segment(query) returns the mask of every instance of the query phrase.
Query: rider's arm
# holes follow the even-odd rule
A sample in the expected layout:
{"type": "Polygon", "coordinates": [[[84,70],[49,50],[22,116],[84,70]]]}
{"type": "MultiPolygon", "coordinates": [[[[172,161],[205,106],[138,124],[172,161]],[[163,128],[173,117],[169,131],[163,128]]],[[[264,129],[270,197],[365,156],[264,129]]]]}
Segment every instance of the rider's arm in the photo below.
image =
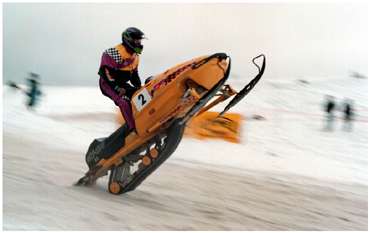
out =
{"type": "Polygon", "coordinates": [[[136,68],[131,74],[130,81],[133,86],[138,89],[141,87],[141,82],[140,78],[138,74],[138,70],[136,68]]]}

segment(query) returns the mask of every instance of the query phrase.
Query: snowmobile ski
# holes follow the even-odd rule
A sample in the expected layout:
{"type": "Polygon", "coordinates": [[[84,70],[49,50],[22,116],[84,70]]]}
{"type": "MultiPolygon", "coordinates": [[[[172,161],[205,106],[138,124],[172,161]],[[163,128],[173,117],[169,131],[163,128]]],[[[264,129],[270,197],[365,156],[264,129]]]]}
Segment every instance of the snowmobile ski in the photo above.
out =
{"type": "Polygon", "coordinates": [[[265,70],[265,56],[262,54],[258,56],[254,58],[253,58],[252,62],[256,65],[259,71],[255,78],[254,78],[239,92],[236,95],[229,103],[219,115],[220,116],[221,116],[225,113],[231,108],[241,101],[254,87],[260,79],[262,76],[265,70]],[[263,67],[259,67],[254,61],[260,57],[263,57],[262,66],[263,67]]]}

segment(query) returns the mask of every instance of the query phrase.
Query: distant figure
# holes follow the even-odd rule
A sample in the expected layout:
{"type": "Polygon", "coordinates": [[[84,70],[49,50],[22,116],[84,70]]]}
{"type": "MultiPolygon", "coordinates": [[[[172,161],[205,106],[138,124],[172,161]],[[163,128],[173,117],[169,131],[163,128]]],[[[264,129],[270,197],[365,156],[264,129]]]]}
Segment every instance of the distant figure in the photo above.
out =
{"type": "Polygon", "coordinates": [[[326,125],[323,130],[332,131],[333,127],[333,123],[335,118],[335,114],[334,113],[336,106],[335,99],[334,97],[330,95],[326,95],[326,98],[324,104],[324,110],[326,113],[326,125]]]}
{"type": "Polygon", "coordinates": [[[41,94],[40,87],[39,89],[40,84],[39,79],[39,75],[31,72],[29,74],[30,77],[27,79],[28,83],[28,88],[25,92],[28,97],[27,103],[27,107],[29,110],[33,110],[34,106],[37,104],[38,100],[38,98],[41,94]]]}
{"type": "Polygon", "coordinates": [[[352,123],[354,119],[354,113],[353,100],[349,99],[345,99],[343,103],[343,110],[342,108],[343,114],[343,125],[342,129],[345,131],[351,131],[352,129],[352,123]]]}

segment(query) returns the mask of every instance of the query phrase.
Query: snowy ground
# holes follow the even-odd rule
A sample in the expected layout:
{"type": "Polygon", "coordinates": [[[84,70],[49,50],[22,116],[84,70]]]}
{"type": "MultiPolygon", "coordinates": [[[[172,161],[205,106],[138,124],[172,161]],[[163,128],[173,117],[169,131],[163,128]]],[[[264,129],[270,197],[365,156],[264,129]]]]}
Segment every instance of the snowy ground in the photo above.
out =
{"type": "MultiPolygon", "coordinates": [[[[112,195],[106,192],[107,178],[100,179],[94,188],[75,187],[71,185],[86,172],[84,155],[89,143],[95,138],[109,135],[117,126],[115,122],[116,110],[110,100],[102,96],[97,88],[67,87],[44,87],[43,103],[33,112],[27,111],[24,105],[24,97],[20,92],[3,87],[3,225],[5,230],[367,230],[368,136],[368,80],[345,77],[335,79],[325,78],[306,78],[308,84],[296,81],[277,82],[263,79],[244,101],[231,110],[244,114],[245,119],[242,126],[242,144],[233,144],[219,140],[200,141],[192,138],[184,138],[177,150],[169,160],[163,165],[135,191],[119,196],[112,195]],[[340,100],[347,96],[355,100],[357,116],[353,132],[341,131],[342,122],[339,118],[334,132],[323,131],[321,104],[325,94],[333,94],[340,100]],[[251,119],[252,114],[262,115],[267,120],[259,121],[251,119]]],[[[247,81],[235,80],[231,83],[239,90],[247,81]]]]}

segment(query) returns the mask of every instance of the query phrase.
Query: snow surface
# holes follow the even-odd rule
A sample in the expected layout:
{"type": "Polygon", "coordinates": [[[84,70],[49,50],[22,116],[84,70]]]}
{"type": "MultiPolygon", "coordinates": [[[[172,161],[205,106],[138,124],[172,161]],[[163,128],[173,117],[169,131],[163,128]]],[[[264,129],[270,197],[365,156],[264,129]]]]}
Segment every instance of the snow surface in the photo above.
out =
{"type": "MultiPolygon", "coordinates": [[[[185,137],[176,151],[165,164],[195,168],[211,167],[214,171],[227,171],[236,174],[246,172],[250,174],[273,173],[289,177],[298,176],[331,182],[353,185],[367,185],[368,159],[367,155],[368,151],[368,83],[367,79],[358,79],[347,77],[330,78],[326,77],[309,77],[304,79],[309,83],[294,81],[278,82],[264,76],[260,82],[244,101],[234,107],[231,111],[243,114],[244,118],[242,125],[242,143],[234,144],[220,140],[201,140],[185,137]],[[341,102],[346,96],[355,100],[356,118],[353,131],[349,132],[343,131],[339,111],[334,132],[323,131],[323,120],[322,103],[325,94],[332,94],[341,102]],[[251,118],[255,114],[263,116],[266,120],[258,121],[251,118]]],[[[80,202],[85,198],[87,191],[72,195],[66,191],[86,170],[84,155],[91,141],[95,138],[108,136],[119,126],[115,123],[117,110],[112,101],[102,95],[97,87],[58,87],[46,86],[41,88],[44,94],[40,105],[33,111],[28,111],[25,106],[25,97],[20,92],[7,87],[3,88],[3,135],[4,219],[4,229],[70,229],[61,224],[76,217],[73,209],[63,215],[48,216],[51,227],[34,220],[32,225],[26,225],[30,222],[20,217],[23,207],[13,204],[27,201],[19,192],[18,187],[33,185],[28,189],[30,200],[44,193],[58,196],[55,192],[66,192],[64,196],[55,201],[56,208],[60,208],[65,202],[67,206],[84,206],[80,202]],[[62,186],[57,189],[38,190],[35,186],[44,182],[52,184],[56,182],[62,186]],[[55,154],[42,153],[51,147],[55,154]],[[24,171],[27,176],[18,177],[19,171],[24,171]],[[65,167],[65,172],[58,167],[65,167]]],[[[104,208],[105,199],[112,198],[115,203],[118,197],[100,194],[92,207],[94,209],[104,208]]],[[[240,90],[249,80],[229,80],[235,89],[240,90]]],[[[53,201],[37,201],[39,210],[53,206],[53,201]]],[[[73,229],[88,229],[89,223],[85,222],[78,227],[73,229]]],[[[105,179],[100,189],[106,189],[105,179]]],[[[99,216],[91,215],[91,222],[99,216]]],[[[221,110],[224,105],[211,110],[221,110]]],[[[145,180],[140,188],[146,185],[145,180]]]]}

